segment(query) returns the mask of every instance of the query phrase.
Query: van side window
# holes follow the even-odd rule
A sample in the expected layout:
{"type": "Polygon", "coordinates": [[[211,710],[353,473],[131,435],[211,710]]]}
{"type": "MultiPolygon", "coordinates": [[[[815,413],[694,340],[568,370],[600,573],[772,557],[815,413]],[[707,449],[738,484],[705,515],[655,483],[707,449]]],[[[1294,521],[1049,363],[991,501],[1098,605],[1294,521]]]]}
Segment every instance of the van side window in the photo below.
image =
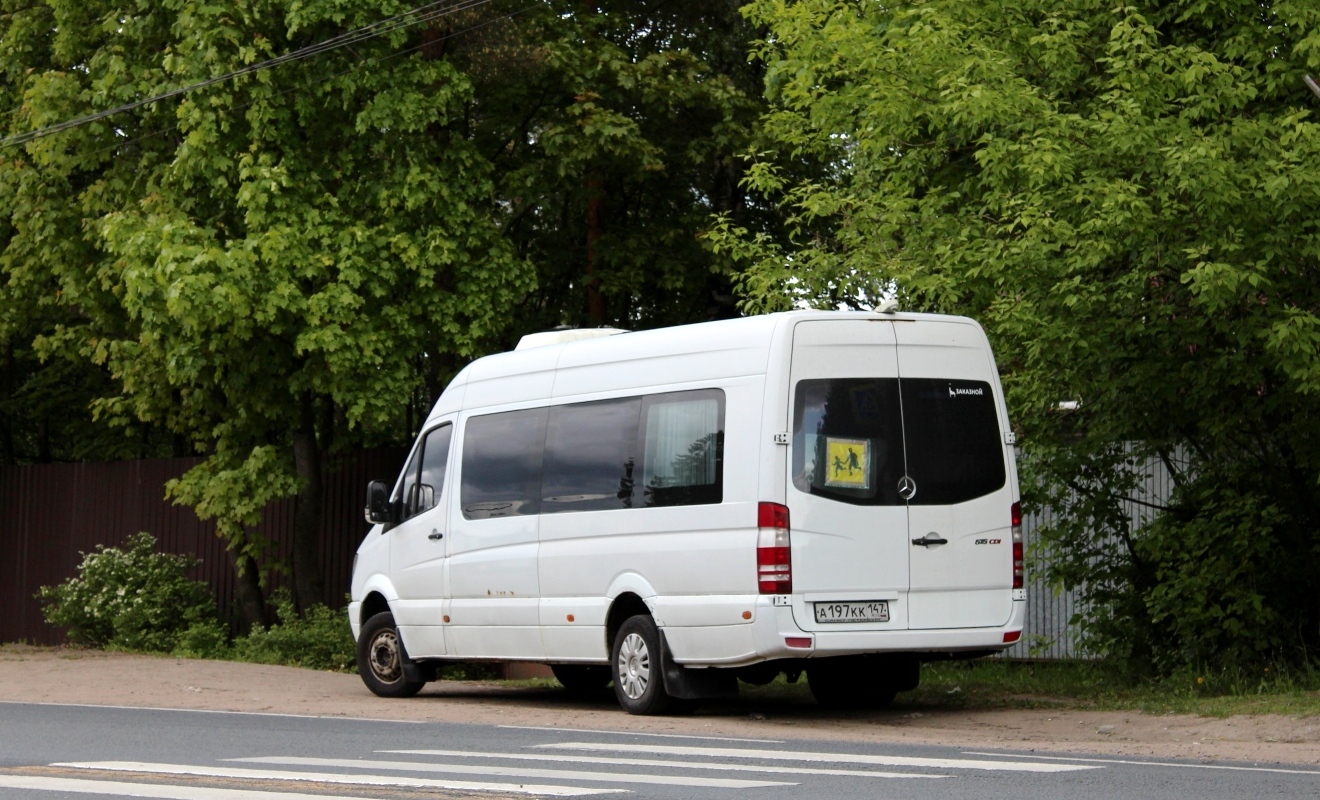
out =
{"type": "Polygon", "coordinates": [[[899,386],[897,378],[841,378],[800,381],[795,388],[792,469],[793,485],[801,491],[859,505],[904,505],[897,491],[898,483],[905,473],[899,386]]]}
{"type": "Polygon", "coordinates": [[[429,510],[437,505],[441,497],[453,425],[446,424],[427,432],[422,442],[414,452],[405,470],[400,493],[394,500],[401,506],[401,519],[407,519],[429,510]]]}
{"type": "Polygon", "coordinates": [[[467,421],[462,449],[461,504],[466,519],[479,519],[536,514],[540,511],[543,454],[548,414],[547,407],[470,417],[467,421]]]}
{"type": "Polygon", "coordinates": [[[642,435],[642,505],[649,507],[721,503],[722,499],[723,438],[724,434],[724,392],[719,390],[700,390],[644,397],[642,435]]]}
{"type": "Polygon", "coordinates": [[[630,508],[633,504],[638,422],[641,405],[641,398],[622,399],[554,406],[550,410],[545,446],[545,463],[541,494],[541,513],[549,513],[630,508]]]}
{"type": "Polygon", "coordinates": [[[424,443],[421,471],[415,503],[415,513],[421,513],[433,508],[439,503],[443,490],[447,461],[452,434],[452,425],[444,425],[429,432],[424,443]]]}
{"type": "Polygon", "coordinates": [[[908,475],[916,482],[917,492],[909,502],[913,505],[941,505],[959,503],[989,494],[1003,487],[1006,480],[1004,452],[992,390],[987,382],[964,380],[903,378],[901,384],[908,475]]]}

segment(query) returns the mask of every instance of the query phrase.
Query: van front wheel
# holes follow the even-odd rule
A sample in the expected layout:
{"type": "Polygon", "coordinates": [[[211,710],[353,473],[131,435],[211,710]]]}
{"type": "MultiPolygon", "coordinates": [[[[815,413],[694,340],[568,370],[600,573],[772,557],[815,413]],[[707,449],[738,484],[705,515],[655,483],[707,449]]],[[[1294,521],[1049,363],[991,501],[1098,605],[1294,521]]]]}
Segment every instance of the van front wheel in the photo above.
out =
{"type": "Polygon", "coordinates": [[[359,673],[365,685],[375,694],[382,697],[401,698],[415,696],[424,685],[424,681],[410,680],[405,676],[404,665],[409,658],[390,612],[382,612],[372,616],[363,626],[357,642],[356,660],[359,673]]]}
{"type": "Polygon", "coordinates": [[[612,643],[611,658],[615,694],[621,706],[629,713],[641,715],[663,714],[671,705],[673,699],[665,692],[663,680],[659,631],[651,617],[644,615],[638,615],[629,618],[621,625],[612,643]]]}

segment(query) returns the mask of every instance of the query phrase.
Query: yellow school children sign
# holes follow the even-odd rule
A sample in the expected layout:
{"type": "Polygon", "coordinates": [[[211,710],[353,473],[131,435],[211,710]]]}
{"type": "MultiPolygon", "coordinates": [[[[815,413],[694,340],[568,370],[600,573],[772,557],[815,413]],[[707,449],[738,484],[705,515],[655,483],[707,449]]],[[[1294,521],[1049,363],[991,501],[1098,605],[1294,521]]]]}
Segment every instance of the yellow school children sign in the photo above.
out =
{"type": "Polygon", "coordinates": [[[865,439],[850,439],[827,437],[826,445],[826,486],[831,487],[859,489],[870,489],[870,441],[865,439]]]}

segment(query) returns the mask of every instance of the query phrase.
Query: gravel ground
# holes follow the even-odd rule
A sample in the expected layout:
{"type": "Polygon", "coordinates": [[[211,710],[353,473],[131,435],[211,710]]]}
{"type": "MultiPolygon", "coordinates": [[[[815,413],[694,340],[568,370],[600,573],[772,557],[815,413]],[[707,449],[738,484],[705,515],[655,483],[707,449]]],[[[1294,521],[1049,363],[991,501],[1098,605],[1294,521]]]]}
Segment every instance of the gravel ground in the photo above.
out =
{"type": "Polygon", "coordinates": [[[586,702],[572,699],[550,687],[441,681],[428,685],[417,698],[389,701],[370,695],[357,676],[282,667],[77,650],[8,646],[0,649],[0,701],[214,710],[397,720],[460,722],[643,731],[754,738],[821,739],[1100,754],[1271,763],[1320,764],[1320,718],[1261,715],[1220,718],[1123,712],[1032,710],[822,712],[811,704],[747,699],[684,716],[652,718],[627,716],[606,696],[586,702]]]}

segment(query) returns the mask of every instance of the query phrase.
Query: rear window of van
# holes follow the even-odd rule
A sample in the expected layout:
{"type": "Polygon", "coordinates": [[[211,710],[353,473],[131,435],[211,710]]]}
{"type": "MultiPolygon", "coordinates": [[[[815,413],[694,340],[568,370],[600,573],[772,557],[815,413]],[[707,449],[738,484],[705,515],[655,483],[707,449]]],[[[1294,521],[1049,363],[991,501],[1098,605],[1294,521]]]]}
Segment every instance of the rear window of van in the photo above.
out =
{"type": "Polygon", "coordinates": [[[800,381],[795,388],[792,469],[794,486],[801,491],[859,505],[943,505],[964,502],[1002,489],[1006,481],[1003,447],[991,387],[986,382],[945,379],[842,378],[800,381]],[[899,483],[906,475],[915,483],[916,491],[906,502],[899,492],[899,483]]]}

